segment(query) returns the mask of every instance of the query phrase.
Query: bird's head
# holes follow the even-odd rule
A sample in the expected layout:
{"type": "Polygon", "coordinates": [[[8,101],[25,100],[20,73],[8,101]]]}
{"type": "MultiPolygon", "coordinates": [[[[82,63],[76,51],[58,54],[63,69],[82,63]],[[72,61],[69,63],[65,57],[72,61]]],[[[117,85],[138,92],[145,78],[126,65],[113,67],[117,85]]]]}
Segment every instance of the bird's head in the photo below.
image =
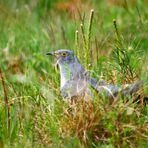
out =
{"type": "Polygon", "coordinates": [[[66,63],[69,64],[74,62],[76,58],[74,54],[71,50],[61,49],[53,52],[48,52],[47,55],[49,55],[54,56],[54,57],[59,65],[62,64],[66,63]]]}

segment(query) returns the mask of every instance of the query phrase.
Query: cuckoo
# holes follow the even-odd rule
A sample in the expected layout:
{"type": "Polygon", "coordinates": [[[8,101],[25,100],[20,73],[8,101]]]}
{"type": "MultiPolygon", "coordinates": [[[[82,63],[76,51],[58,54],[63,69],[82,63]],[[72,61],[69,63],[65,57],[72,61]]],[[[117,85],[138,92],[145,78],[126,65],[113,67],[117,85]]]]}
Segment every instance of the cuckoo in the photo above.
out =
{"type": "Polygon", "coordinates": [[[50,55],[54,57],[55,58],[60,70],[60,88],[61,94],[63,98],[71,98],[77,96],[82,96],[87,99],[88,98],[92,96],[92,90],[91,88],[95,89],[99,94],[102,94],[108,97],[113,99],[119,94],[126,95],[124,96],[131,95],[137,91],[142,87],[143,83],[142,79],[131,84],[119,85],[121,86],[110,84],[102,80],[100,81],[98,81],[94,78],[89,75],[89,74],[81,64],[77,57],[76,56],[73,51],[65,49],[61,49],[56,51],[50,52],[48,52],[47,55],[50,55]]]}

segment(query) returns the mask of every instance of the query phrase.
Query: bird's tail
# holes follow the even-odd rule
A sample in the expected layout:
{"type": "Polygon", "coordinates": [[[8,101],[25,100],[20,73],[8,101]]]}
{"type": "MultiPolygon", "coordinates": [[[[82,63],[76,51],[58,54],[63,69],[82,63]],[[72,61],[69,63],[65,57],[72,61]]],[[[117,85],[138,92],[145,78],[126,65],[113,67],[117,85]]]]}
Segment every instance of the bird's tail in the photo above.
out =
{"type": "Polygon", "coordinates": [[[144,86],[144,81],[142,80],[138,81],[134,82],[136,83],[125,85],[123,85],[122,88],[121,92],[125,95],[130,95],[136,92],[141,88],[144,86]]]}

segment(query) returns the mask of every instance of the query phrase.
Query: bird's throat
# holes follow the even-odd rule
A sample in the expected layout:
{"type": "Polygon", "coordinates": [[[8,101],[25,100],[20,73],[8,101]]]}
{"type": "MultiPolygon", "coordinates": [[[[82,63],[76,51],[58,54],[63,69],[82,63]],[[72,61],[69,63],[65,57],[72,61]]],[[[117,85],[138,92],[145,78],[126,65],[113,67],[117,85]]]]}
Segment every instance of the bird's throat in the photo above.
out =
{"type": "Polygon", "coordinates": [[[68,67],[70,66],[66,63],[62,64],[64,65],[60,65],[60,71],[61,83],[60,81],[61,85],[61,89],[67,82],[68,81],[73,79],[73,73],[71,69],[71,67],[68,67]]]}

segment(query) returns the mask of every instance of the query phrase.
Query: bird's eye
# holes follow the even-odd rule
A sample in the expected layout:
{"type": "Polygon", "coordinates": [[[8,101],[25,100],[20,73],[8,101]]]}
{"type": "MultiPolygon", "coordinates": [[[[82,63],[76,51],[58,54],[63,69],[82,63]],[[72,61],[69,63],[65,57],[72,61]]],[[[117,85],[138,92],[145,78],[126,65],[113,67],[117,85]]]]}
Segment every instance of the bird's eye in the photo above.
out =
{"type": "Polygon", "coordinates": [[[66,52],[62,52],[62,56],[65,57],[67,56],[67,53],[66,52]]]}

